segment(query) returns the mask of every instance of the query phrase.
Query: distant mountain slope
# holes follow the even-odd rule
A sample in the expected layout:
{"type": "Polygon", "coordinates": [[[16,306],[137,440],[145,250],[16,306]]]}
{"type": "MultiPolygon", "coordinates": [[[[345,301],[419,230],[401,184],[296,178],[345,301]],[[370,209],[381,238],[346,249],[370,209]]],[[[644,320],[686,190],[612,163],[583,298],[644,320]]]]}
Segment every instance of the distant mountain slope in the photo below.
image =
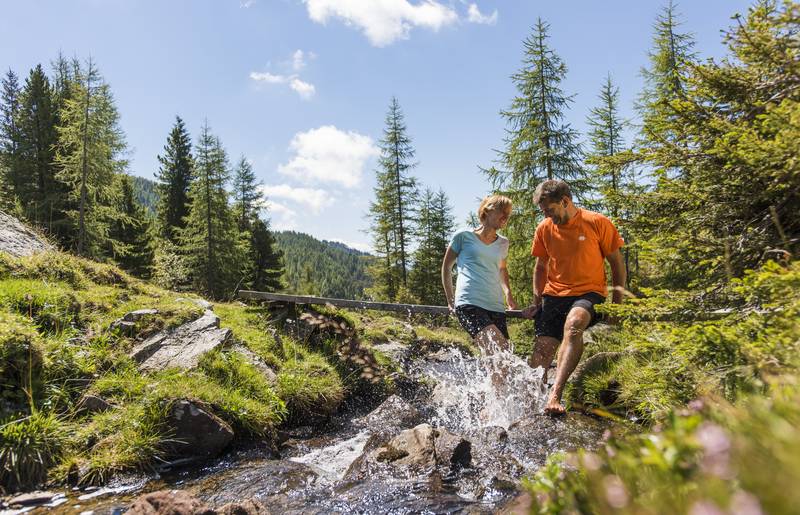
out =
{"type": "Polygon", "coordinates": [[[275,232],[276,244],[284,252],[285,272],[285,280],[288,292],[292,293],[351,299],[364,299],[364,289],[370,286],[372,282],[366,272],[366,267],[374,257],[368,254],[351,248],[338,242],[321,241],[309,235],[292,231],[275,232]]]}
{"type": "Polygon", "coordinates": [[[148,213],[155,214],[159,196],[156,187],[156,182],[146,178],[132,175],[134,195],[137,201],[144,206],[148,213]]]}

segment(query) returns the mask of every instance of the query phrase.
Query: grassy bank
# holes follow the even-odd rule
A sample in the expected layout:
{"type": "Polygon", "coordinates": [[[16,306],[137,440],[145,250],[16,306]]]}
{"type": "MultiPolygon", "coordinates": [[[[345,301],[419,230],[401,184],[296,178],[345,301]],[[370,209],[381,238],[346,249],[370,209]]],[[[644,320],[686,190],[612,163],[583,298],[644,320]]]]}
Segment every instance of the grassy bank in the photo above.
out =
{"type": "Polygon", "coordinates": [[[725,292],[716,292],[714,306],[688,295],[677,296],[651,292],[651,296],[608,311],[622,319],[621,327],[594,335],[596,342],[587,347],[586,366],[574,380],[566,397],[573,406],[636,421],[642,431],[637,435],[618,439],[612,436],[598,452],[555,457],[526,484],[534,496],[534,513],[790,513],[800,504],[794,485],[800,478],[800,376],[798,372],[800,344],[800,264],[785,268],[772,264],[731,284],[725,292]],[[722,304],[730,308],[721,319],[710,321],[696,320],[722,304]]]}
{"type": "Polygon", "coordinates": [[[468,345],[465,338],[448,328],[430,329],[393,317],[326,309],[317,314],[345,324],[346,332],[316,329],[304,337],[272,321],[266,310],[233,302],[213,305],[223,327],[231,329],[234,341],[230,349],[206,353],[195,370],[170,369],[142,374],[128,354],[136,342],[165,329],[172,329],[203,314],[194,295],[164,290],[125,274],[116,268],[54,251],[19,260],[0,252],[0,476],[0,493],[34,488],[48,481],[101,484],[119,473],[150,470],[169,458],[171,433],[165,422],[170,405],[178,399],[192,400],[232,426],[236,439],[273,440],[277,427],[322,423],[348,400],[368,396],[373,403],[392,392],[395,372],[392,362],[373,349],[373,345],[387,341],[426,345],[468,345]],[[141,318],[130,335],[112,329],[112,323],[130,311],[154,307],[159,312],[141,318]],[[108,402],[112,408],[98,413],[80,409],[79,401],[90,394],[108,402]],[[273,373],[265,374],[263,367],[268,366],[273,373]]]}

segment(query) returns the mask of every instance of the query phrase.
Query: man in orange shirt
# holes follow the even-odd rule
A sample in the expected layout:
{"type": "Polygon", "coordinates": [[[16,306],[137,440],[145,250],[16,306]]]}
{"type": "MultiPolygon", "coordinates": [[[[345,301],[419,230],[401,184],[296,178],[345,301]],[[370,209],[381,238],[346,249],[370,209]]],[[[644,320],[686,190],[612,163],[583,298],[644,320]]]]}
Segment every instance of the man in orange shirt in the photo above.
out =
{"type": "Polygon", "coordinates": [[[528,363],[533,367],[543,367],[545,380],[548,368],[559,346],[555,380],[545,408],[545,413],[556,415],[566,413],[561,401],[564,385],[577,365],[583,352],[583,331],[598,321],[594,306],[605,301],[608,290],[605,274],[604,260],[608,260],[612,274],[612,301],[620,304],[626,277],[624,261],[619,249],[624,243],[611,221],[603,215],[574,206],[568,184],[558,180],[548,180],[539,185],[534,194],[534,201],[546,217],[536,229],[531,253],[537,258],[533,278],[534,304],[525,310],[531,316],[540,310],[536,322],[536,342],[528,363]]]}

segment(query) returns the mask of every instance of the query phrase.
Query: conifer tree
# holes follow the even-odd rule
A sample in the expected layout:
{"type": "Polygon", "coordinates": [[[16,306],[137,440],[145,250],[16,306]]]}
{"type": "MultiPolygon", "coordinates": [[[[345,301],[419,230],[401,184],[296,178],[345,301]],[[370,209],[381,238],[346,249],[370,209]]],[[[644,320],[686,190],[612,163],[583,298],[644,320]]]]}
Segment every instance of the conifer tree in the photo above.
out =
{"type": "Polygon", "coordinates": [[[56,154],[57,178],[68,187],[68,195],[74,206],[65,213],[72,231],[64,245],[73,246],[79,255],[99,257],[115,246],[113,240],[109,241],[108,230],[116,215],[119,191],[116,187],[115,174],[123,172],[128,163],[122,157],[126,149],[124,137],[119,125],[119,116],[109,86],[102,79],[91,58],[84,69],[76,70],[75,80],[70,83],[70,98],[66,99],[60,115],[58,130],[59,143],[56,154]]]}
{"type": "Polygon", "coordinates": [[[18,124],[18,115],[20,108],[20,88],[17,75],[9,69],[2,80],[2,97],[0,97],[0,172],[2,172],[3,190],[3,203],[6,209],[10,209],[18,197],[24,193],[26,189],[25,179],[20,168],[20,156],[21,136],[18,124]]]}
{"type": "Polygon", "coordinates": [[[159,195],[159,200],[157,208],[157,217],[160,234],[173,243],[177,242],[179,232],[185,227],[189,206],[188,194],[193,175],[193,158],[191,152],[191,142],[189,134],[182,119],[176,115],[176,120],[164,148],[164,155],[159,155],[160,169],[156,176],[158,181],[157,188],[159,195]]]}
{"type": "Polygon", "coordinates": [[[109,237],[118,244],[109,249],[110,257],[116,261],[123,269],[139,277],[149,277],[154,255],[153,242],[151,231],[151,224],[143,206],[136,201],[133,186],[132,178],[126,174],[120,174],[116,176],[119,183],[120,197],[119,214],[111,225],[109,237]]]}
{"type": "Polygon", "coordinates": [[[284,273],[283,254],[277,247],[274,236],[270,230],[268,222],[256,216],[251,224],[250,233],[250,262],[252,269],[249,283],[251,288],[258,291],[278,291],[284,288],[282,277],[284,273]]]}
{"type": "Polygon", "coordinates": [[[37,65],[30,73],[21,94],[19,117],[19,130],[21,135],[20,150],[20,166],[23,174],[30,179],[31,187],[21,198],[28,220],[45,227],[52,228],[51,220],[62,219],[64,215],[61,211],[60,198],[63,194],[63,187],[56,182],[55,151],[57,142],[56,121],[56,114],[53,104],[53,91],[41,65],[37,65]]]}
{"type": "Polygon", "coordinates": [[[183,253],[187,256],[195,288],[215,298],[226,298],[232,294],[237,284],[243,279],[244,251],[240,244],[234,216],[228,203],[228,194],[225,187],[230,177],[226,153],[219,139],[212,135],[207,123],[202,127],[195,149],[195,178],[189,191],[190,207],[186,226],[181,232],[180,240],[183,253]]]}
{"type": "Polygon", "coordinates": [[[414,255],[414,265],[409,278],[409,289],[416,299],[424,304],[437,305],[447,304],[441,284],[441,264],[454,228],[454,218],[446,195],[441,189],[437,194],[426,188],[419,203],[417,222],[415,229],[415,236],[419,243],[414,255]]]}
{"type": "Polygon", "coordinates": [[[257,212],[261,206],[259,200],[263,197],[258,189],[260,184],[257,180],[251,164],[244,156],[241,156],[235,170],[233,184],[234,210],[238,226],[240,231],[247,231],[253,219],[257,217],[257,212]]]}
{"type": "Polygon", "coordinates": [[[385,121],[384,135],[380,143],[381,155],[376,176],[375,198],[370,207],[371,228],[376,249],[381,260],[370,271],[376,281],[376,289],[373,293],[391,300],[395,300],[399,292],[407,287],[411,240],[410,235],[410,221],[414,215],[414,201],[417,191],[417,180],[408,173],[414,166],[414,152],[398,101],[393,96],[385,121]]]}
{"type": "Polygon", "coordinates": [[[531,295],[533,261],[529,252],[538,214],[532,199],[532,193],[541,180],[560,179],[568,182],[578,201],[587,189],[585,173],[581,165],[581,150],[577,142],[577,132],[564,121],[566,111],[572,102],[572,97],[565,94],[561,86],[568,70],[563,61],[549,46],[549,25],[539,18],[532,34],[523,43],[524,54],[521,69],[511,76],[518,93],[507,110],[500,113],[508,125],[504,149],[499,152],[497,166],[483,170],[495,190],[510,197],[514,204],[513,214],[505,231],[510,241],[509,264],[511,284],[517,299],[524,303],[531,295]]]}
{"type": "MultiPolygon", "coordinates": [[[[649,66],[640,70],[644,81],[644,87],[638,99],[637,106],[642,122],[641,146],[646,153],[655,146],[667,141],[674,142],[681,140],[682,135],[671,130],[670,125],[676,114],[670,102],[683,98],[686,92],[686,81],[691,65],[697,58],[693,50],[694,38],[692,34],[681,32],[681,17],[673,0],[669,0],[655,19],[652,47],[648,54],[649,66]]],[[[662,170],[667,168],[679,169],[680,162],[660,163],[662,170]]]]}

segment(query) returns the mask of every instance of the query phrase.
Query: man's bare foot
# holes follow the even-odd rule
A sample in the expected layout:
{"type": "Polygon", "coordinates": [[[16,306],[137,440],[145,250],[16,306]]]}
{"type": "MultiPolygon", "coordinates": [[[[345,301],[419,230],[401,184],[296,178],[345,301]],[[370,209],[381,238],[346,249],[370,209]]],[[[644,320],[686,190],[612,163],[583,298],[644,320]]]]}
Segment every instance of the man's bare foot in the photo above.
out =
{"type": "Polygon", "coordinates": [[[559,400],[551,396],[548,401],[544,409],[544,414],[552,416],[560,416],[566,414],[566,410],[561,404],[559,400]]]}

